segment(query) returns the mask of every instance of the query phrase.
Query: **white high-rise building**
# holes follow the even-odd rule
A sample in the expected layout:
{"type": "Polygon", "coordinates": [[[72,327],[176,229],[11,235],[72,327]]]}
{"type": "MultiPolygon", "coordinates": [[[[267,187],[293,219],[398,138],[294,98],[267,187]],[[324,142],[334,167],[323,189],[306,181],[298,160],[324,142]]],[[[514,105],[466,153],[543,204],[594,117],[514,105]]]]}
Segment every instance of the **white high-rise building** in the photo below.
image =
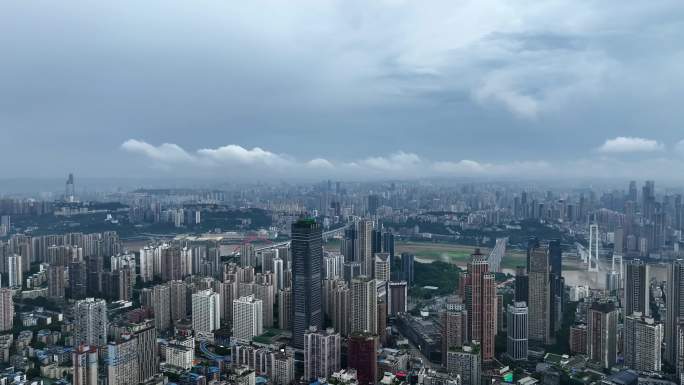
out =
{"type": "Polygon", "coordinates": [[[511,360],[526,360],[528,356],[528,309],[525,302],[516,302],[508,306],[507,317],[507,354],[511,360]]]}
{"type": "Polygon", "coordinates": [[[272,262],[273,264],[273,268],[274,280],[277,290],[283,290],[284,286],[284,261],[279,258],[274,258],[272,262]]]}
{"type": "Polygon", "coordinates": [[[220,327],[220,295],[208,289],[192,294],[192,323],[195,334],[199,339],[212,339],[212,332],[220,327]]]}
{"type": "Polygon", "coordinates": [[[660,323],[656,323],[653,318],[645,317],[639,312],[635,312],[631,315],[625,317],[623,334],[624,344],[623,352],[625,366],[631,369],[642,372],[660,372],[662,364],[662,356],[661,351],[664,335],[664,326],[660,323]]]}
{"type": "Polygon", "coordinates": [[[351,290],[352,294],[351,303],[352,310],[351,319],[351,332],[365,332],[373,334],[377,334],[377,323],[378,319],[377,312],[377,303],[378,299],[376,281],[364,276],[360,276],[352,280],[351,290]]]}
{"type": "Polygon", "coordinates": [[[372,253],[372,240],[373,220],[363,219],[356,223],[357,238],[355,254],[356,261],[361,263],[361,274],[371,277],[373,276],[373,271],[374,261],[372,253]]]}
{"type": "Polygon", "coordinates": [[[374,271],[374,278],[379,281],[383,281],[388,282],[390,279],[390,263],[391,265],[390,255],[387,253],[376,253],[374,257],[375,262],[374,271]]]}
{"type": "Polygon", "coordinates": [[[339,253],[327,253],[324,257],[323,264],[323,273],[324,279],[333,279],[342,278],[343,274],[344,256],[339,253]]]}
{"type": "Polygon", "coordinates": [[[238,340],[243,341],[251,341],[252,338],[263,333],[262,306],[262,301],[251,295],[249,296],[242,297],[233,301],[233,337],[238,340]]]}
{"type": "Polygon", "coordinates": [[[340,369],[341,365],[341,336],[330,327],[325,331],[318,331],[315,327],[311,327],[304,335],[304,377],[306,381],[317,378],[327,378],[340,369]]]}
{"type": "Polygon", "coordinates": [[[151,282],[154,278],[154,269],[155,249],[151,247],[147,246],[140,250],[139,262],[140,270],[140,277],[143,282],[151,282]]]}
{"type": "Polygon", "coordinates": [[[74,345],[78,346],[83,344],[104,347],[107,343],[108,320],[107,317],[107,307],[104,299],[87,298],[86,299],[77,301],[74,307],[74,345]]]}
{"type": "Polygon", "coordinates": [[[22,262],[22,256],[18,254],[12,254],[6,258],[8,277],[8,287],[21,287],[23,279],[22,262]]]}

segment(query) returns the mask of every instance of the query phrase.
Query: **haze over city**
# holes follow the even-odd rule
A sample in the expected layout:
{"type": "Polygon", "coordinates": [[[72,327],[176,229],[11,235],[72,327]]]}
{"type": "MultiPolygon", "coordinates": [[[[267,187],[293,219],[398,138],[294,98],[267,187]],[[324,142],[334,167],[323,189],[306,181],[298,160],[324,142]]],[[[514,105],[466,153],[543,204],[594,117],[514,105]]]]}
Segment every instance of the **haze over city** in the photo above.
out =
{"type": "Polygon", "coordinates": [[[0,210],[0,385],[684,385],[684,109],[684,4],[680,1],[551,0],[361,1],[84,1],[8,0],[0,2],[0,210]]]}

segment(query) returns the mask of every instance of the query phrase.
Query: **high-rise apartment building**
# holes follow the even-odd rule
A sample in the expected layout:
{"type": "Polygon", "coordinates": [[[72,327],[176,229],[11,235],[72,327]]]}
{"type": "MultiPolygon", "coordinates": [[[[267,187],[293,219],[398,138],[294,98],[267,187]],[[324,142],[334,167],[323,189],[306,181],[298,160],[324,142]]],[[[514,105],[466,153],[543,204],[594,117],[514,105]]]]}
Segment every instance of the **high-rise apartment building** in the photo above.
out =
{"type": "Polygon", "coordinates": [[[468,323],[468,315],[464,304],[455,304],[441,314],[442,330],[441,340],[442,356],[442,365],[446,367],[447,361],[447,352],[452,349],[462,347],[468,343],[467,335],[468,323]]]}
{"type": "Polygon", "coordinates": [[[213,338],[212,332],[220,327],[220,295],[209,289],[192,294],[192,324],[196,337],[200,339],[204,338],[211,339],[213,338]]]}
{"type": "Polygon", "coordinates": [[[8,288],[0,288],[0,332],[12,330],[13,325],[14,313],[14,305],[12,295],[12,289],[8,288]]]}
{"type": "Polygon", "coordinates": [[[64,266],[56,265],[50,265],[48,268],[48,297],[54,300],[64,300],[66,279],[65,278],[65,271],[64,266]]]}
{"type": "Polygon", "coordinates": [[[341,365],[341,338],[340,333],[336,332],[331,327],[324,331],[320,331],[313,327],[304,334],[304,379],[308,381],[319,378],[327,378],[340,369],[341,365]]]}
{"type": "Polygon", "coordinates": [[[176,280],[165,283],[169,286],[170,292],[169,290],[170,305],[171,321],[174,322],[186,318],[187,314],[187,306],[188,294],[187,285],[185,282],[176,280]]]}
{"type": "Polygon", "coordinates": [[[241,341],[249,342],[254,337],[263,334],[263,313],[262,308],[263,304],[261,300],[257,299],[253,296],[246,296],[234,300],[233,305],[233,337],[241,341]]]}
{"type": "Polygon", "coordinates": [[[352,280],[351,295],[351,331],[355,332],[377,334],[377,305],[378,299],[376,281],[365,276],[361,276],[352,280]]]}
{"type": "Polygon", "coordinates": [[[526,360],[528,356],[528,309],[526,303],[522,302],[515,302],[507,307],[507,354],[510,359],[515,360],[526,360]]]}
{"type": "Polygon", "coordinates": [[[138,360],[137,350],[138,349],[137,338],[131,335],[123,335],[121,340],[109,342],[107,349],[107,371],[108,385],[127,385],[139,383],[138,360]]]}
{"type": "Polygon", "coordinates": [[[303,348],[303,340],[304,334],[311,325],[323,329],[322,286],[322,232],[321,225],[312,219],[301,219],[292,224],[291,232],[292,236],[291,247],[293,276],[292,277],[292,343],[295,348],[303,348]]]}
{"type": "MultiPolygon", "coordinates": [[[[678,357],[684,356],[684,352],[679,350],[680,342],[678,336],[678,326],[681,320],[684,320],[684,280],[684,260],[678,259],[667,266],[666,292],[665,294],[666,304],[665,341],[664,360],[673,366],[677,366],[678,357]]],[[[683,374],[678,371],[678,375],[683,374]]]]}
{"type": "Polygon", "coordinates": [[[74,342],[76,346],[83,345],[89,345],[103,347],[107,344],[107,333],[108,329],[107,308],[106,303],[103,299],[88,298],[77,301],[74,307],[74,342]]]}
{"type": "Polygon", "coordinates": [[[372,242],[373,220],[363,219],[356,222],[356,230],[357,236],[356,249],[355,253],[356,257],[356,261],[360,262],[361,266],[361,274],[371,277],[373,276],[374,261],[372,251],[372,242]]]}
{"type": "Polygon", "coordinates": [[[624,321],[623,338],[624,344],[623,353],[625,366],[640,372],[660,372],[662,364],[662,358],[661,351],[664,334],[664,329],[662,323],[656,323],[653,318],[643,316],[638,311],[631,314],[633,315],[626,316],[624,321]]]}
{"type": "Polygon", "coordinates": [[[447,352],[447,360],[446,367],[451,376],[458,378],[462,384],[481,384],[481,363],[480,348],[478,344],[474,344],[472,345],[466,345],[460,348],[456,348],[452,349],[447,352]]]}
{"type": "Polygon", "coordinates": [[[81,345],[76,347],[72,355],[72,373],[73,377],[72,381],[73,385],[98,385],[98,350],[96,346],[81,345]]]}
{"type": "Polygon", "coordinates": [[[374,265],[374,278],[379,281],[383,281],[387,282],[390,280],[391,272],[390,268],[391,262],[390,257],[388,253],[376,253],[374,257],[375,260],[374,265]]]}
{"type": "Polygon", "coordinates": [[[396,282],[390,282],[388,291],[389,299],[389,313],[391,316],[395,316],[399,314],[404,313],[407,311],[408,290],[406,281],[400,281],[396,282]]]}

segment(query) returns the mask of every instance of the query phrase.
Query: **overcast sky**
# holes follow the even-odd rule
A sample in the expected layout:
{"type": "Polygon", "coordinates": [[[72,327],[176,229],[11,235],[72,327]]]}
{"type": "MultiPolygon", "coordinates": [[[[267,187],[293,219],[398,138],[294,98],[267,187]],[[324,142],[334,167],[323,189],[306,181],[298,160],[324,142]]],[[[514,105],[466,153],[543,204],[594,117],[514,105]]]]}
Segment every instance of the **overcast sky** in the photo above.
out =
{"type": "Polygon", "coordinates": [[[0,177],[59,177],[71,171],[81,176],[173,176],[288,178],[302,177],[352,179],[440,176],[533,177],[649,177],[684,182],[684,3],[680,1],[477,0],[421,1],[184,1],[162,0],[73,1],[5,0],[0,2],[0,140],[4,162],[0,177]]]}

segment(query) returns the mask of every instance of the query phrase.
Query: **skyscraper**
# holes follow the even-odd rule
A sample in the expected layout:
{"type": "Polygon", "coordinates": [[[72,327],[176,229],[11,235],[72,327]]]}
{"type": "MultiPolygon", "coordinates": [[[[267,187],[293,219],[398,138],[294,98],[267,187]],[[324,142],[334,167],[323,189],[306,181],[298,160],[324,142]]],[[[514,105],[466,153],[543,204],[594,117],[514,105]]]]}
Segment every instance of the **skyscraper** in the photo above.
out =
{"type": "Polygon", "coordinates": [[[562,275],[562,249],[560,240],[553,240],[549,242],[549,255],[550,273],[549,277],[550,281],[550,304],[549,308],[550,312],[550,331],[553,334],[561,328],[564,301],[564,296],[565,290],[564,285],[565,281],[562,275]]]}
{"type": "Polygon", "coordinates": [[[601,364],[605,368],[610,368],[615,364],[617,355],[617,323],[618,313],[613,303],[599,303],[597,302],[592,304],[588,312],[587,335],[587,353],[590,359],[601,364]]]}
{"type": "Polygon", "coordinates": [[[187,284],[182,281],[171,281],[167,283],[170,290],[169,295],[170,299],[170,303],[171,321],[174,322],[183,319],[187,316],[187,284]]]}
{"type": "Polygon", "coordinates": [[[304,378],[306,381],[318,378],[327,378],[340,369],[341,363],[341,336],[330,327],[324,331],[318,331],[314,326],[304,334],[304,378]]]}
{"type": "Polygon", "coordinates": [[[304,334],[311,325],[319,329],[323,329],[322,288],[322,228],[314,219],[301,219],[292,224],[292,237],[291,245],[292,261],[292,268],[293,274],[292,281],[292,345],[297,348],[303,348],[303,340],[304,334]]]}
{"type": "Polygon", "coordinates": [[[390,279],[390,267],[391,263],[390,258],[388,253],[376,253],[374,257],[375,261],[374,272],[375,273],[374,277],[376,280],[388,282],[390,279]]]}
{"type": "Polygon", "coordinates": [[[404,281],[406,281],[409,287],[413,286],[414,280],[414,255],[407,253],[402,253],[401,255],[402,277],[404,281]]]}
{"type": "Polygon", "coordinates": [[[241,341],[249,342],[254,337],[263,334],[263,320],[262,301],[251,295],[236,299],[233,303],[233,337],[241,341]]]}
{"type": "Polygon", "coordinates": [[[448,372],[453,376],[459,378],[462,384],[481,384],[481,372],[480,347],[477,343],[472,345],[466,345],[460,348],[453,349],[447,352],[447,360],[446,367],[448,372]]]}
{"type": "Polygon", "coordinates": [[[71,298],[76,299],[84,299],[87,295],[87,273],[86,266],[85,262],[81,261],[77,261],[69,263],[69,283],[71,298]]]}
{"type": "Polygon", "coordinates": [[[356,245],[356,261],[360,262],[361,266],[361,274],[373,277],[373,267],[374,261],[372,251],[372,241],[373,221],[366,219],[362,219],[356,223],[356,230],[358,238],[356,245]]]}
{"type": "Polygon", "coordinates": [[[663,325],[655,322],[653,318],[643,317],[640,312],[635,312],[630,315],[625,317],[623,334],[624,344],[623,354],[626,367],[642,372],[660,372],[662,363],[661,352],[663,337],[663,325]]]}
{"type": "Polygon", "coordinates": [[[529,280],[529,301],[528,305],[529,317],[529,339],[544,344],[549,344],[551,339],[550,320],[550,281],[549,272],[548,253],[546,248],[538,247],[534,247],[529,250],[529,270],[528,274],[529,280]]]}
{"type": "Polygon", "coordinates": [[[529,292],[529,278],[527,274],[526,268],[523,266],[516,267],[514,290],[514,298],[516,302],[526,302],[530,299],[528,298],[529,292]]]}
{"type": "Polygon", "coordinates": [[[150,304],[154,314],[154,324],[158,331],[167,331],[171,326],[170,294],[170,289],[168,285],[155,285],[151,291],[151,304],[150,304]]]}
{"type": "Polygon", "coordinates": [[[347,359],[349,368],[357,369],[357,379],[359,385],[375,385],[378,378],[377,363],[378,337],[368,333],[354,333],[349,340],[347,359]]]}
{"type": "Polygon", "coordinates": [[[358,332],[376,334],[378,333],[377,326],[377,303],[378,299],[377,292],[376,281],[365,276],[361,276],[352,280],[351,295],[351,304],[352,308],[351,319],[351,332],[358,332]]]}
{"type": "Polygon", "coordinates": [[[8,287],[21,287],[23,279],[22,256],[18,254],[13,254],[6,257],[8,280],[8,287]]]}
{"type": "Polygon", "coordinates": [[[98,351],[95,346],[81,345],[76,347],[72,355],[73,381],[72,379],[73,385],[98,385],[98,351]]]}
{"type": "Polygon", "coordinates": [[[148,380],[158,373],[159,369],[159,356],[157,352],[157,331],[152,322],[147,321],[139,324],[132,325],[131,329],[137,341],[137,362],[139,378],[138,381],[142,383],[148,380]]]}
{"type": "Polygon", "coordinates": [[[74,307],[74,342],[76,346],[83,345],[91,345],[100,347],[104,347],[107,343],[107,336],[108,324],[106,303],[103,299],[88,298],[77,301],[74,307]]]}
{"type": "Polygon", "coordinates": [[[389,282],[389,313],[391,316],[395,316],[401,313],[405,313],[407,310],[407,301],[408,297],[407,284],[405,281],[401,281],[397,282],[389,282]]]}
{"type": "Polygon", "coordinates": [[[649,266],[643,261],[636,259],[627,262],[625,266],[624,299],[624,312],[625,316],[631,316],[634,312],[638,312],[643,315],[648,316],[650,312],[649,299],[650,285],[649,266]]]}
{"type": "Polygon", "coordinates": [[[510,359],[515,360],[526,360],[528,356],[528,309],[526,303],[522,302],[515,302],[508,306],[507,315],[507,354],[510,359]]]}
{"type": "Polygon", "coordinates": [[[213,338],[212,332],[220,327],[220,295],[208,289],[192,294],[192,325],[196,336],[200,339],[204,338],[211,339],[213,338]]]}
{"type": "Polygon", "coordinates": [[[680,320],[684,320],[684,306],[681,305],[684,303],[684,260],[678,259],[667,266],[666,293],[665,292],[666,303],[665,346],[664,360],[673,366],[677,365],[678,357],[684,355],[684,352],[679,351],[679,346],[681,341],[678,341],[678,325],[680,320]]]}
{"type": "Polygon", "coordinates": [[[479,342],[481,348],[482,358],[485,362],[494,358],[494,340],[496,333],[497,307],[495,277],[489,271],[489,266],[485,256],[477,248],[472,255],[467,267],[467,272],[462,278],[464,281],[466,305],[468,316],[468,320],[469,336],[470,340],[479,342]]]}
{"type": "Polygon", "coordinates": [[[0,288],[0,331],[5,331],[12,330],[13,325],[14,313],[14,305],[12,295],[12,289],[8,288],[0,288]]]}

